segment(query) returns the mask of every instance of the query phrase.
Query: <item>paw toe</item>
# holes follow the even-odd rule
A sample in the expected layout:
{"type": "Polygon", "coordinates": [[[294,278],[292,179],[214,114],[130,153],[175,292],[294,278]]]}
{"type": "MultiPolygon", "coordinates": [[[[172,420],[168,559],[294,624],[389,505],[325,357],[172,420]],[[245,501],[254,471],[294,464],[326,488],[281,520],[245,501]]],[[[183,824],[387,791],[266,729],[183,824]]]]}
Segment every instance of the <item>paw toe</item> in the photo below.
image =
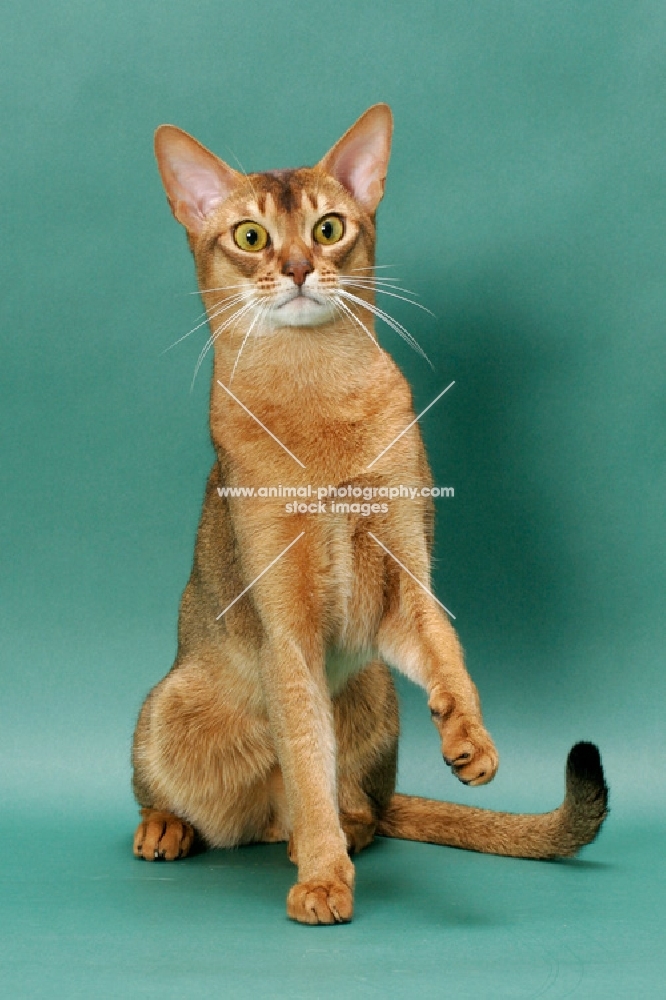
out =
{"type": "Polygon", "coordinates": [[[474,786],[486,783],[494,777],[499,763],[497,753],[490,737],[483,727],[469,720],[460,717],[444,731],[442,740],[444,761],[452,768],[453,772],[464,784],[474,786]]]}
{"type": "Polygon", "coordinates": [[[353,913],[353,897],[350,888],[342,882],[332,881],[312,881],[295,884],[290,891],[287,900],[287,913],[290,918],[299,922],[312,925],[342,923],[350,921],[353,913]]]}
{"type": "Polygon", "coordinates": [[[133,851],[134,855],[148,861],[161,860],[173,860],[188,855],[194,840],[194,830],[190,824],[169,813],[145,810],[144,819],[138,826],[134,836],[133,851]]]}

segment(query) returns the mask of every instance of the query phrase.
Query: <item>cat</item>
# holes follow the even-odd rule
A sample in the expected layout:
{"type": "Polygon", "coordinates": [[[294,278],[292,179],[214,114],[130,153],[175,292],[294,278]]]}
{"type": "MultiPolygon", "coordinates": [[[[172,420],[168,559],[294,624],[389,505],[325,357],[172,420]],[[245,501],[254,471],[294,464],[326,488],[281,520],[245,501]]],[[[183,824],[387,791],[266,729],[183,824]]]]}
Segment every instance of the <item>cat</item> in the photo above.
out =
{"type": "Polygon", "coordinates": [[[544,815],[513,815],[395,794],[399,709],[389,665],[424,687],[445,760],[462,782],[474,786],[490,781],[498,768],[498,754],[482,720],[479,696],[465,668],[460,642],[443,608],[429,590],[433,519],[431,476],[406,380],[380,345],[368,317],[380,313],[374,294],[396,287],[374,274],[375,213],[384,191],[392,132],[389,106],[379,103],[365,112],[315,167],[244,175],[226,164],[181,130],[167,124],[156,131],[156,158],[171,210],[187,232],[214,347],[209,426],[217,457],[207,483],[191,574],[180,604],[177,653],[173,669],[150,692],[139,714],[133,745],[133,788],[143,816],[134,837],[134,854],[147,860],[184,858],[196,843],[226,848],[245,843],[285,841],[299,874],[287,897],[288,917],[307,924],[346,922],[353,916],[354,867],[350,855],[368,846],[376,834],[522,857],[543,858],[571,855],[595,837],[606,814],[607,791],[597,747],[581,742],[568,754],[565,802],[544,815]],[[419,487],[419,497],[372,504],[369,515],[351,503],[340,512],[296,501],[288,507],[276,487],[289,483],[294,491],[316,483],[379,498],[398,483],[419,487]],[[240,488],[256,490],[252,499],[238,495],[240,488]]]}

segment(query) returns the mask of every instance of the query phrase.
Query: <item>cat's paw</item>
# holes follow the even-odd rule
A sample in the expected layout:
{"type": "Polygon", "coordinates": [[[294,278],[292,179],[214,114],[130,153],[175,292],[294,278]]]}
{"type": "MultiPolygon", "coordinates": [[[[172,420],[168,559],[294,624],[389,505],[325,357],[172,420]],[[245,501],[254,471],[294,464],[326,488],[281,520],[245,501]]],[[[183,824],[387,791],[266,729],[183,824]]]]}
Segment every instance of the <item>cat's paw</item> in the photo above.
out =
{"type": "Polygon", "coordinates": [[[189,852],[194,841],[194,830],[191,825],[168,812],[150,809],[142,809],[143,818],[134,835],[133,852],[135,856],[149,861],[158,860],[174,860],[185,857],[189,852]]]}
{"type": "Polygon", "coordinates": [[[336,859],[331,856],[330,863],[325,865],[320,876],[302,880],[292,887],[287,898],[287,914],[293,920],[312,925],[342,923],[350,921],[353,913],[353,888],[355,875],[354,866],[346,853],[336,859]]]}
{"type": "Polygon", "coordinates": [[[499,757],[492,740],[479,718],[457,712],[453,698],[447,695],[432,697],[429,703],[432,717],[440,733],[442,741],[442,753],[445,761],[451,768],[453,772],[464,784],[475,786],[487,783],[495,776],[499,765],[499,757]]]}
{"type": "Polygon", "coordinates": [[[287,898],[287,914],[292,920],[312,925],[350,922],[353,914],[353,896],[352,889],[342,881],[313,880],[299,883],[292,887],[287,898]]]}

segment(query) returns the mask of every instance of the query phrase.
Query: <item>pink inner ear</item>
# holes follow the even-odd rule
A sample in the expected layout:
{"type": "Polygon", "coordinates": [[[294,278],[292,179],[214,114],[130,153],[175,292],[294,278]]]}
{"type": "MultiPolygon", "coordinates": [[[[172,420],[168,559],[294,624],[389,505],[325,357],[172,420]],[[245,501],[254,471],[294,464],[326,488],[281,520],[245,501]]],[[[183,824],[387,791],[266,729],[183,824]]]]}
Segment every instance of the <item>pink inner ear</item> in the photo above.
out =
{"type": "Polygon", "coordinates": [[[199,165],[185,163],[176,168],[179,186],[187,193],[188,198],[203,220],[209,213],[228,196],[229,190],[222,185],[220,177],[216,174],[199,165]]]}
{"type": "Polygon", "coordinates": [[[208,215],[227,198],[234,186],[232,176],[226,176],[224,170],[210,158],[208,162],[197,161],[187,155],[179,156],[177,152],[168,159],[168,165],[164,175],[165,186],[177,218],[189,231],[198,232],[202,229],[208,215]]]}
{"type": "Polygon", "coordinates": [[[376,153],[365,139],[359,143],[344,151],[340,159],[335,165],[335,176],[354,197],[360,203],[373,209],[381,198],[383,191],[383,186],[380,181],[384,179],[379,168],[376,153]]]}
{"type": "Polygon", "coordinates": [[[177,219],[192,233],[198,233],[203,229],[206,219],[215,208],[227,198],[239,180],[239,174],[187,134],[172,126],[162,126],[156,133],[155,149],[161,175],[172,210],[177,219]]]}
{"type": "Polygon", "coordinates": [[[390,111],[386,105],[376,105],[365,113],[325,156],[320,165],[343,185],[358,202],[370,212],[374,212],[383,194],[385,178],[389,161],[392,124],[390,111]]]}

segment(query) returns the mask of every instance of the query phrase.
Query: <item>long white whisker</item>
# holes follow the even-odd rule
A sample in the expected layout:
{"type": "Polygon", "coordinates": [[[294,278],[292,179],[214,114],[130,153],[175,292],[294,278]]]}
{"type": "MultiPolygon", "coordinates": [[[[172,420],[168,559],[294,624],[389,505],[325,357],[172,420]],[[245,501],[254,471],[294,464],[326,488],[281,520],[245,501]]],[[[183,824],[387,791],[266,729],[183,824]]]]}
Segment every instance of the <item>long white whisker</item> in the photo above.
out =
{"type": "Polygon", "coordinates": [[[364,271],[377,269],[382,268],[388,268],[398,266],[396,265],[383,264],[385,265],[371,265],[367,267],[353,268],[349,270],[356,271],[364,271]]]}
{"type": "MultiPolygon", "coordinates": [[[[216,331],[213,341],[213,345],[222,333],[228,330],[231,335],[235,334],[236,329],[239,324],[242,317],[246,316],[246,312],[239,311],[236,315],[234,320],[229,327],[224,327],[222,330],[216,331]]],[[[250,304],[251,308],[247,310],[247,314],[256,306],[258,301],[255,297],[250,304]]]]}
{"type": "Polygon", "coordinates": [[[259,307],[248,328],[237,354],[229,379],[229,387],[231,384],[244,347],[258,320],[262,313],[263,308],[263,304],[259,303],[259,307]]]}
{"type": "Polygon", "coordinates": [[[377,347],[381,347],[375,337],[373,337],[365,326],[342,301],[336,296],[330,299],[336,312],[346,327],[350,328],[349,317],[355,322],[350,326],[353,330],[355,325],[360,326],[362,330],[372,341],[377,347]]]}
{"type": "Polygon", "coordinates": [[[251,362],[254,358],[258,339],[258,332],[262,327],[266,318],[270,312],[273,304],[268,300],[261,305],[261,314],[257,326],[254,331],[252,341],[252,347],[251,362]]]}
{"type": "Polygon", "coordinates": [[[210,288],[197,289],[196,291],[189,292],[184,294],[191,295],[197,295],[208,292],[223,291],[237,289],[241,288],[249,290],[249,286],[246,284],[236,284],[228,286],[221,286],[210,288]]]}
{"type": "Polygon", "coordinates": [[[334,296],[332,300],[335,307],[346,322],[351,319],[355,325],[361,328],[361,329],[377,348],[381,349],[377,339],[373,336],[365,325],[342,300],[338,296],[334,296]]]}
{"type": "Polygon", "coordinates": [[[392,283],[401,280],[398,276],[380,275],[361,273],[353,273],[350,275],[342,274],[342,277],[346,277],[350,276],[354,278],[354,280],[360,280],[381,283],[392,283]]]}
{"type": "Polygon", "coordinates": [[[352,282],[361,284],[368,287],[381,287],[398,288],[398,290],[404,290],[416,295],[411,289],[401,289],[397,283],[400,279],[396,278],[377,278],[366,276],[351,276],[343,275],[337,280],[341,283],[352,282]]]}
{"type": "Polygon", "coordinates": [[[193,388],[198,372],[208,352],[214,345],[218,337],[227,329],[234,326],[241,316],[249,310],[251,303],[247,303],[237,310],[214,330],[204,346],[200,354],[196,364],[191,385],[191,389],[193,388]]]}
{"type": "MultiPolygon", "coordinates": [[[[383,288],[373,288],[377,293],[387,295],[399,299],[415,306],[426,312],[434,318],[436,318],[435,314],[422,304],[404,296],[398,294],[394,291],[390,291],[383,288]]],[[[354,282],[341,280],[340,283],[349,287],[368,288],[371,286],[356,285],[354,282]]],[[[404,291],[410,291],[407,289],[398,289],[404,291]]]]}
{"type": "MultiPolygon", "coordinates": [[[[216,309],[223,304],[231,300],[228,298],[222,298],[211,304],[213,305],[209,308],[216,309]]],[[[195,317],[195,322],[201,319],[205,316],[209,315],[209,311],[207,307],[200,313],[195,317]]],[[[231,299],[237,298],[237,296],[232,296],[231,299]]]]}
{"type": "Polygon", "coordinates": [[[339,284],[371,289],[385,288],[395,291],[402,291],[419,298],[418,294],[412,290],[396,284],[394,280],[388,281],[383,281],[378,279],[356,278],[350,278],[345,276],[338,279],[339,284]]]}
{"type": "Polygon", "coordinates": [[[234,323],[238,321],[242,315],[246,314],[254,305],[256,300],[251,300],[238,309],[229,317],[212,333],[200,354],[196,365],[192,381],[191,388],[192,389],[199,370],[208,352],[220,335],[234,323]]]}
{"type": "Polygon", "coordinates": [[[376,338],[372,336],[372,335],[363,322],[354,313],[352,309],[337,296],[334,296],[333,300],[336,305],[361,328],[364,333],[369,337],[372,342],[382,354],[382,349],[376,338]]]}
{"type": "Polygon", "coordinates": [[[211,340],[212,347],[221,334],[229,330],[233,333],[241,318],[253,309],[257,303],[257,299],[255,298],[247,302],[247,308],[242,307],[231,317],[215,330],[211,340]]]}
{"type": "Polygon", "coordinates": [[[345,290],[339,290],[337,294],[356,303],[381,319],[404,339],[409,343],[412,348],[424,358],[434,371],[434,368],[428,357],[410,332],[389,314],[375,305],[372,305],[361,298],[345,290]]]}
{"type": "Polygon", "coordinates": [[[173,343],[162,351],[161,354],[166,353],[172,349],[193,333],[210,322],[222,313],[243,299],[244,295],[236,295],[224,301],[224,304],[217,303],[216,306],[220,304],[220,308],[208,316],[206,311],[202,314],[205,318],[173,343]]]}
{"type": "MultiPolygon", "coordinates": [[[[209,315],[208,309],[205,309],[195,317],[195,322],[202,319],[204,317],[209,315]]],[[[221,305],[230,300],[225,299],[221,299],[216,302],[212,304],[212,309],[216,310],[221,305]]],[[[235,296],[231,298],[237,298],[235,296]]]]}
{"type": "Polygon", "coordinates": [[[267,303],[263,299],[259,301],[258,312],[258,318],[256,324],[254,327],[252,339],[252,349],[248,363],[250,364],[253,362],[255,354],[257,333],[259,329],[261,329],[263,322],[269,307],[267,303]]]}

